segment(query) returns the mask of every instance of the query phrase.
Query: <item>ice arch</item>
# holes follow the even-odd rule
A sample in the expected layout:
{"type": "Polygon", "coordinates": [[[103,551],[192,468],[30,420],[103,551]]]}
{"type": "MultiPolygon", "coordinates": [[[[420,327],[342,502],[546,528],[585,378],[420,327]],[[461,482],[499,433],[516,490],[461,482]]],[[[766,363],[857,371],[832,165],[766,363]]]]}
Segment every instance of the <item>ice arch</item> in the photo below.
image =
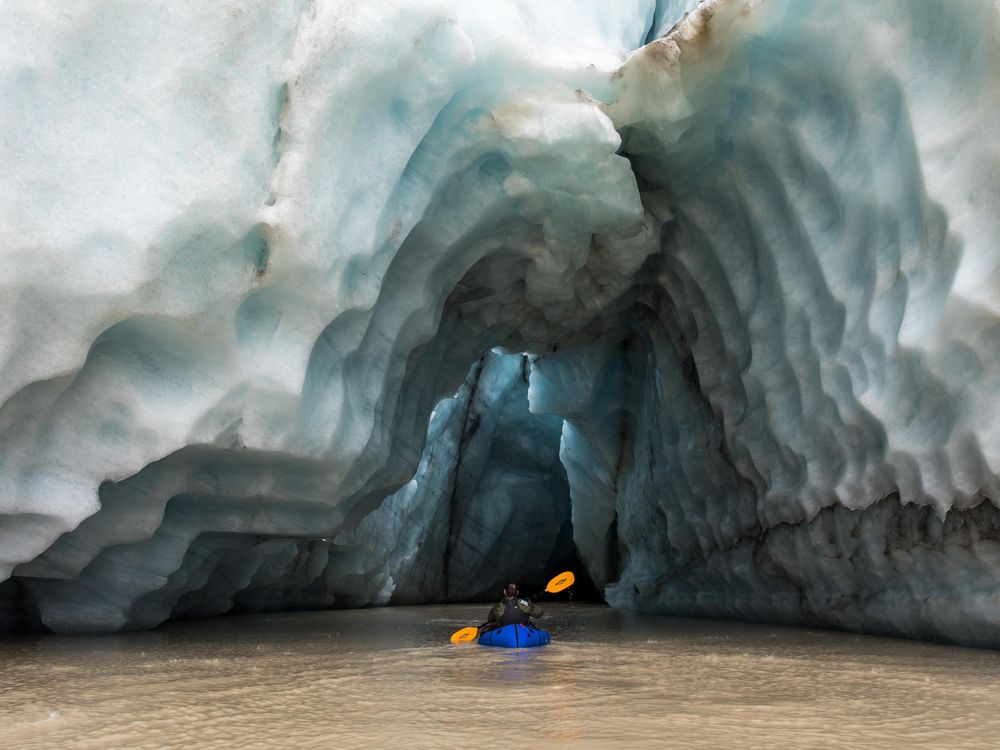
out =
{"type": "MultiPolygon", "coordinates": [[[[811,624],[996,645],[997,592],[997,266],[998,12],[994,3],[731,0],[463,4],[418,0],[404,4],[300,2],[170,6],[151,23],[146,10],[101,1],[59,16],[41,5],[12,9],[1,39],[4,135],[2,380],[0,430],[0,618],[7,626],[83,630],[150,626],[166,618],[242,609],[363,604],[482,593],[448,573],[457,534],[444,533],[438,498],[465,470],[496,481],[469,484],[448,524],[475,521],[477,505],[510,479],[489,458],[509,455],[554,504],[532,510],[557,530],[543,543],[565,551],[565,506],[583,565],[614,606],[811,624]],[[493,426],[477,439],[451,411],[473,404],[493,426]],[[514,367],[491,349],[529,354],[514,367]],[[464,463],[445,447],[469,444],[464,463]]],[[[462,569],[491,564],[495,540],[481,534],[462,569]]]]}

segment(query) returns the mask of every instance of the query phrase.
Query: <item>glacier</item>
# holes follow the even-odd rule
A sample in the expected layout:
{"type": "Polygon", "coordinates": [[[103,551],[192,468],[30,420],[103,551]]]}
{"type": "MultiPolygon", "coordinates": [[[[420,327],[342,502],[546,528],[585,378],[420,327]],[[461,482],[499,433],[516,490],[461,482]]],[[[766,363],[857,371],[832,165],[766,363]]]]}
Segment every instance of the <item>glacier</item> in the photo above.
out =
{"type": "Polygon", "coordinates": [[[0,181],[0,630],[107,632],[229,612],[493,599],[505,580],[541,581],[558,566],[577,564],[609,604],[653,613],[738,618],[1000,647],[1000,7],[995,0],[627,0],[327,2],[323,0],[176,2],[154,8],[113,1],[8,3],[0,29],[0,150],[6,170],[0,181]]]}

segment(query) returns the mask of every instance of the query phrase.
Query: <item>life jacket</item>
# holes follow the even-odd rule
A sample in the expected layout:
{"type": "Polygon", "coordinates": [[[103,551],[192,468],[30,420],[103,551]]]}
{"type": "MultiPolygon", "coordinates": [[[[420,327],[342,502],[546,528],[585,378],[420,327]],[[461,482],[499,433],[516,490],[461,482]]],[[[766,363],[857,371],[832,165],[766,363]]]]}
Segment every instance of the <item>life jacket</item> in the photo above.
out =
{"type": "Polygon", "coordinates": [[[518,606],[519,600],[527,607],[527,602],[516,597],[507,597],[502,600],[505,609],[499,620],[499,626],[503,626],[511,624],[517,624],[526,625],[530,623],[529,615],[518,606]]]}

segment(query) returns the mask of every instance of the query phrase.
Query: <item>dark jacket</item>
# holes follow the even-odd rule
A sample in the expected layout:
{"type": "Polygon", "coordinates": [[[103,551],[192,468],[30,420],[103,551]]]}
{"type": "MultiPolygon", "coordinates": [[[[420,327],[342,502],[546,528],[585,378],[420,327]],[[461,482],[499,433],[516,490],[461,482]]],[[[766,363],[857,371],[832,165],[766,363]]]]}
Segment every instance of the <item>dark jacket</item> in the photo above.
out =
{"type": "Polygon", "coordinates": [[[535,604],[517,597],[507,597],[493,606],[488,614],[488,623],[499,625],[515,624],[528,624],[530,618],[539,618],[543,616],[543,610],[535,604]]]}

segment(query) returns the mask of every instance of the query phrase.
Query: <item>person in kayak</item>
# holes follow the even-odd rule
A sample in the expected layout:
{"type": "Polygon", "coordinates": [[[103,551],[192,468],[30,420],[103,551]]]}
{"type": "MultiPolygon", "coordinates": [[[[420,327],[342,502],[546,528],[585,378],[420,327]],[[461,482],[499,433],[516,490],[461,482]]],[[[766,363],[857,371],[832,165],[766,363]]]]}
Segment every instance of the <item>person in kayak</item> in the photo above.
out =
{"type": "Polygon", "coordinates": [[[535,604],[527,600],[518,597],[518,588],[516,584],[508,583],[504,590],[504,598],[492,607],[489,613],[487,621],[487,629],[513,624],[532,625],[530,618],[542,618],[543,610],[535,604]]]}

